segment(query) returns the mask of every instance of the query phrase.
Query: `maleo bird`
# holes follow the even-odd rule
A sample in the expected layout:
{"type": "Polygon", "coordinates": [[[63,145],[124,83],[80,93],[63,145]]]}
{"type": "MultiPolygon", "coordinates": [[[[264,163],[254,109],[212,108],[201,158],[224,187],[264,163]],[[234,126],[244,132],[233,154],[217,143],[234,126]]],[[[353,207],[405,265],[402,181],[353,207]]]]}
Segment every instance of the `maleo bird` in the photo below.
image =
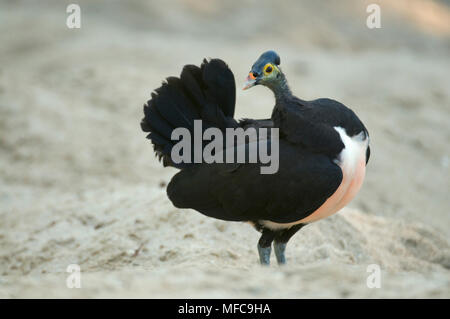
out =
{"type": "Polygon", "coordinates": [[[280,57],[275,51],[267,51],[254,63],[246,80],[244,89],[259,85],[267,86],[275,95],[275,106],[270,119],[260,120],[245,119],[238,121],[233,118],[235,107],[235,82],[233,74],[225,62],[219,59],[204,60],[201,66],[185,65],[179,78],[170,76],[153,94],[151,98],[144,106],[144,117],[141,122],[141,127],[153,144],[156,153],[165,166],[172,166],[180,169],[167,186],[168,197],[176,207],[193,209],[207,216],[228,221],[242,221],[251,223],[261,234],[257,247],[261,264],[268,265],[270,261],[272,242],[278,264],[285,264],[285,246],[293,235],[304,226],[337,212],[352,200],[361,187],[365,174],[365,168],[370,155],[368,131],[353,111],[335,100],[324,98],[308,101],[300,99],[292,94],[285,76],[280,67],[280,57]],[[174,163],[171,158],[171,151],[176,141],[171,140],[171,132],[178,127],[184,127],[193,132],[194,120],[202,120],[203,128],[216,127],[223,131],[227,128],[264,128],[279,128],[279,168],[275,174],[260,174],[260,163],[243,163],[239,164],[221,163],[174,163]]]}

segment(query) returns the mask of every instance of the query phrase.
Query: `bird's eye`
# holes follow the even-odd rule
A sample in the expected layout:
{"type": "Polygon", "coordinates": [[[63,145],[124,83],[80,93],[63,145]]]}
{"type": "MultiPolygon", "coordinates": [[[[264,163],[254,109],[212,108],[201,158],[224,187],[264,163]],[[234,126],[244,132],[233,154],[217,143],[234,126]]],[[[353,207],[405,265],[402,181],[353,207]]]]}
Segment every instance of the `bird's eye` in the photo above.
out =
{"type": "Polygon", "coordinates": [[[272,66],[269,64],[267,64],[264,68],[264,72],[266,75],[270,74],[273,70],[272,66]]]}

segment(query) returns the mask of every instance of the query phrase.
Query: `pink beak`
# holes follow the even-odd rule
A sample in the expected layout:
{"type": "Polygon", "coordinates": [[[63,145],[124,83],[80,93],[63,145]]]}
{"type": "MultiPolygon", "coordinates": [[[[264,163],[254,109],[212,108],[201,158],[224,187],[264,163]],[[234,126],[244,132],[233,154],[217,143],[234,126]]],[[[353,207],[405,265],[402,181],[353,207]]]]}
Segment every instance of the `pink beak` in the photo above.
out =
{"type": "Polygon", "coordinates": [[[244,84],[243,90],[245,90],[256,85],[256,77],[252,74],[254,73],[250,72],[246,79],[246,82],[244,84]]]}

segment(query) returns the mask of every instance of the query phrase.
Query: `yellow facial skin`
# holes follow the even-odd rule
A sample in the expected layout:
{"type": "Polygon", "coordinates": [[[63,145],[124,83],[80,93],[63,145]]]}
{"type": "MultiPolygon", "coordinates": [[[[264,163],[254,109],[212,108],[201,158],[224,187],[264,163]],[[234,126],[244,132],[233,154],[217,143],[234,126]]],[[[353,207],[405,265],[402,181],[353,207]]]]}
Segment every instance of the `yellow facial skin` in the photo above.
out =
{"type": "Polygon", "coordinates": [[[268,63],[264,66],[263,71],[265,76],[267,76],[273,72],[274,68],[274,66],[270,63],[268,63]]]}
{"type": "Polygon", "coordinates": [[[263,74],[264,76],[262,80],[266,82],[269,82],[276,79],[280,71],[277,66],[271,63],[267,63],[263,68],[263,74]]]}
{"type": "Polygon", "coordinates": [[[249,73],[244,84],[243,90],[246,90],[256,85],[257,84],[264,84],[268,85],[268,84],[273,82],[276,81],[277,77],[280,73],[280,69],[275,65],[271,63],[267,63],[262,69],[262,72],[258,70],[258,74],[259,72],[263,73],[258,78],[254,75],[252,71],[249,73]]]}

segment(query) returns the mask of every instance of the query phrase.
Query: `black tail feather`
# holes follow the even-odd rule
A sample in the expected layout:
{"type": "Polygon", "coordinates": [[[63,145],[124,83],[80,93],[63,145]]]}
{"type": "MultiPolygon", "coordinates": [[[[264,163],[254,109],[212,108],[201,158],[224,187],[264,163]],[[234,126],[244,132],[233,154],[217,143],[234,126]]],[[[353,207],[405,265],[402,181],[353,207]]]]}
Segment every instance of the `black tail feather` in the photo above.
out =
{"type": "Polygon", "coordinates": [[[203,131],[209,127],[216,127],[224,131],[227,127],[237,127],[237,122],[233,119],[235,104],[235,86],[234,75],[225,63],[217,58],[209,61],[204,60],[201,66],[185,65],[181,73],[180,78],[170,77],[152,94],[152,98],[144,105],[144,117],[141,122],[141,129],[145,132],[150,132],[146,137],[152,141],[156,154],[163,159],[163,164],[181,168],[189,165],[184,164],[176,165],[170,159],[170,153],[175,142],[171,140],[172,131],[179,127],[187,128],[192,134],[194,129],[194,120],[202,120],[203,131]]]}
{"type": "Polygon", "coordinates": [[[234,116],[236,92],[234,76],[233,74],[223,60],[215,59],[208,62],[204,60],[202,65],[203,79],[207,86],[205,93],[207,100],[217,102],[219,107],[225,116],[232,117],[234,116]]]}
{"type": "Polygon", "coordinates": [[[187,96],[189,97],[192,102],[195,104],[200,112],[201,110],[200,106],[206,103],[204,94],[203,92],[205,88],[203,86],[202,73],[200,68],[194,65],[185,65],[181,73],[180,78],[187,96]]]}
{"type": "Polygon", "coordinates": [[[144,132],[157,132],[164,137],[169,140],[170,140],[171,133],[173,129],[170,123],[165,120],[156,108],[151,106],[153,101],[151,99],[148,104],[144,105],[144,110],[145,118],[141,122],[141,127],[144,132]],[[151,121],[147,121],[148,117],[152,119],[151,121]]]}

